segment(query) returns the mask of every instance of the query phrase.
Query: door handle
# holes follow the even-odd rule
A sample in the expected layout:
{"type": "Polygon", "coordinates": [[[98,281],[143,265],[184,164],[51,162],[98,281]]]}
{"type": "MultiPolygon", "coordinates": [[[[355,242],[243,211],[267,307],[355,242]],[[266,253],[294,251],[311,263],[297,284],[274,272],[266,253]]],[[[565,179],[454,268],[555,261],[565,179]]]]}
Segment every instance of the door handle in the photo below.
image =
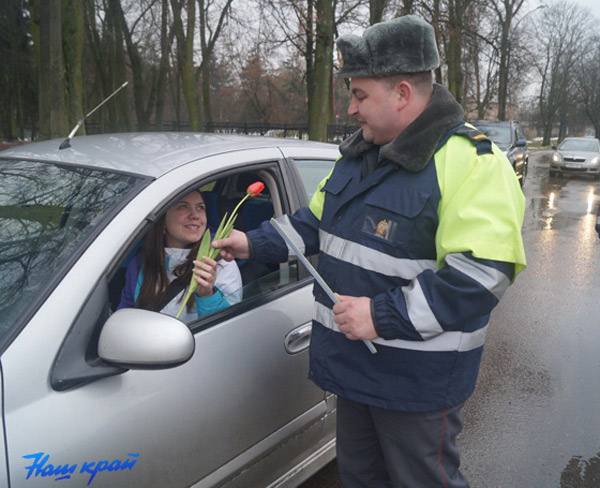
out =
{"type": "Polygon", "coordinates": [[[310,344],[312,329],[312,323],[309,323],[296,328],[287,334],[284,342],[286,351],[290,354],[296,354],[308,348],[310,344]]]}

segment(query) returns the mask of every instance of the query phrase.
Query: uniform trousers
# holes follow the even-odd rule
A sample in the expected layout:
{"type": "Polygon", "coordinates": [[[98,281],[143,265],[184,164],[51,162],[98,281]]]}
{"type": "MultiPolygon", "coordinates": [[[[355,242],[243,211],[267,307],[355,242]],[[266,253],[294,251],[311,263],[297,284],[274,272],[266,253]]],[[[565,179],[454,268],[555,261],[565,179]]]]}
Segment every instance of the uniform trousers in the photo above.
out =
{"type": "Polygon", "coordinates": [[[459,470],[459,453],[456,439],[462,428],[461,405],[452,408],[429,412],[403,412],[371,406],[337,397],[337,461],[342,485],[346,488],[468,488],[468,482],[459,470]]]}

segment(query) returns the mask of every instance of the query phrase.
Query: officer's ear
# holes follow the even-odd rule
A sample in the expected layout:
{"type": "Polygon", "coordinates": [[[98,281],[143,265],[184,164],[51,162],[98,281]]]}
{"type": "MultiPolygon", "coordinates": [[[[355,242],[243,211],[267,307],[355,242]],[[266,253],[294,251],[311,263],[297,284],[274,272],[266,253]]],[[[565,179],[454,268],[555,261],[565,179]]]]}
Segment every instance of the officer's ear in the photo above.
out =
{"type": "Polygon", "coordinates": [[[414,89],[411,84],[404,80],[397,83],[394,88],[395,96],[398,102],[398,108],[401,109],[409,103],[414,95],[414,89]]]}

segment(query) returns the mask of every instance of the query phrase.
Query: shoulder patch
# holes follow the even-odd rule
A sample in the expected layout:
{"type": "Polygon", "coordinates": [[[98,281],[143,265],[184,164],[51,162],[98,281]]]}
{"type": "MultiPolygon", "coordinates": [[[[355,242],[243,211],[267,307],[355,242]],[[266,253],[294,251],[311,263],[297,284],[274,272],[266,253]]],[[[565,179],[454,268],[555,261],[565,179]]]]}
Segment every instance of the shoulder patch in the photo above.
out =
{"type": "Polygon", "coordinates": [[[464,125],[457,129],[455,133],[456,134],[467,138],[476,146],[478,155],[487,154],[492,154],[492,144],[490,139],[483,133],[477,129],[466,125],[464,125]]]}

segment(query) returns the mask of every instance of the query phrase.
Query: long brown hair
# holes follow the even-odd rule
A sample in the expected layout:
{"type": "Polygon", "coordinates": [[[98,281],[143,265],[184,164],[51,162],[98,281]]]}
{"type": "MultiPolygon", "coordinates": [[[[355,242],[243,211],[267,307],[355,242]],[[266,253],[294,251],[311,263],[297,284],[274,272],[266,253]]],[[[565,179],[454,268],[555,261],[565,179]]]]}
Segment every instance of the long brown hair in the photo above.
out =
{"type": "MultiPolygon", "coordinates": [[[[169,286],[169,281],[166,270],[165,247],[165,213],[152,226],[145,239],[142,250],[142,264],[141,268],[143,279],[139,295],[136,301],[136,308],[151,310],[158,304],[169,286]]],[[[197,241],[192,247],[185,262],[178,266],[174,271],[175,277],[174,284],[182,284],[185,289],[191,278],[194,261],[201,241],[197,241]]],[[[189,313],[196,302],[193,294],[187,302],[187,309],[189,313]]]]}

